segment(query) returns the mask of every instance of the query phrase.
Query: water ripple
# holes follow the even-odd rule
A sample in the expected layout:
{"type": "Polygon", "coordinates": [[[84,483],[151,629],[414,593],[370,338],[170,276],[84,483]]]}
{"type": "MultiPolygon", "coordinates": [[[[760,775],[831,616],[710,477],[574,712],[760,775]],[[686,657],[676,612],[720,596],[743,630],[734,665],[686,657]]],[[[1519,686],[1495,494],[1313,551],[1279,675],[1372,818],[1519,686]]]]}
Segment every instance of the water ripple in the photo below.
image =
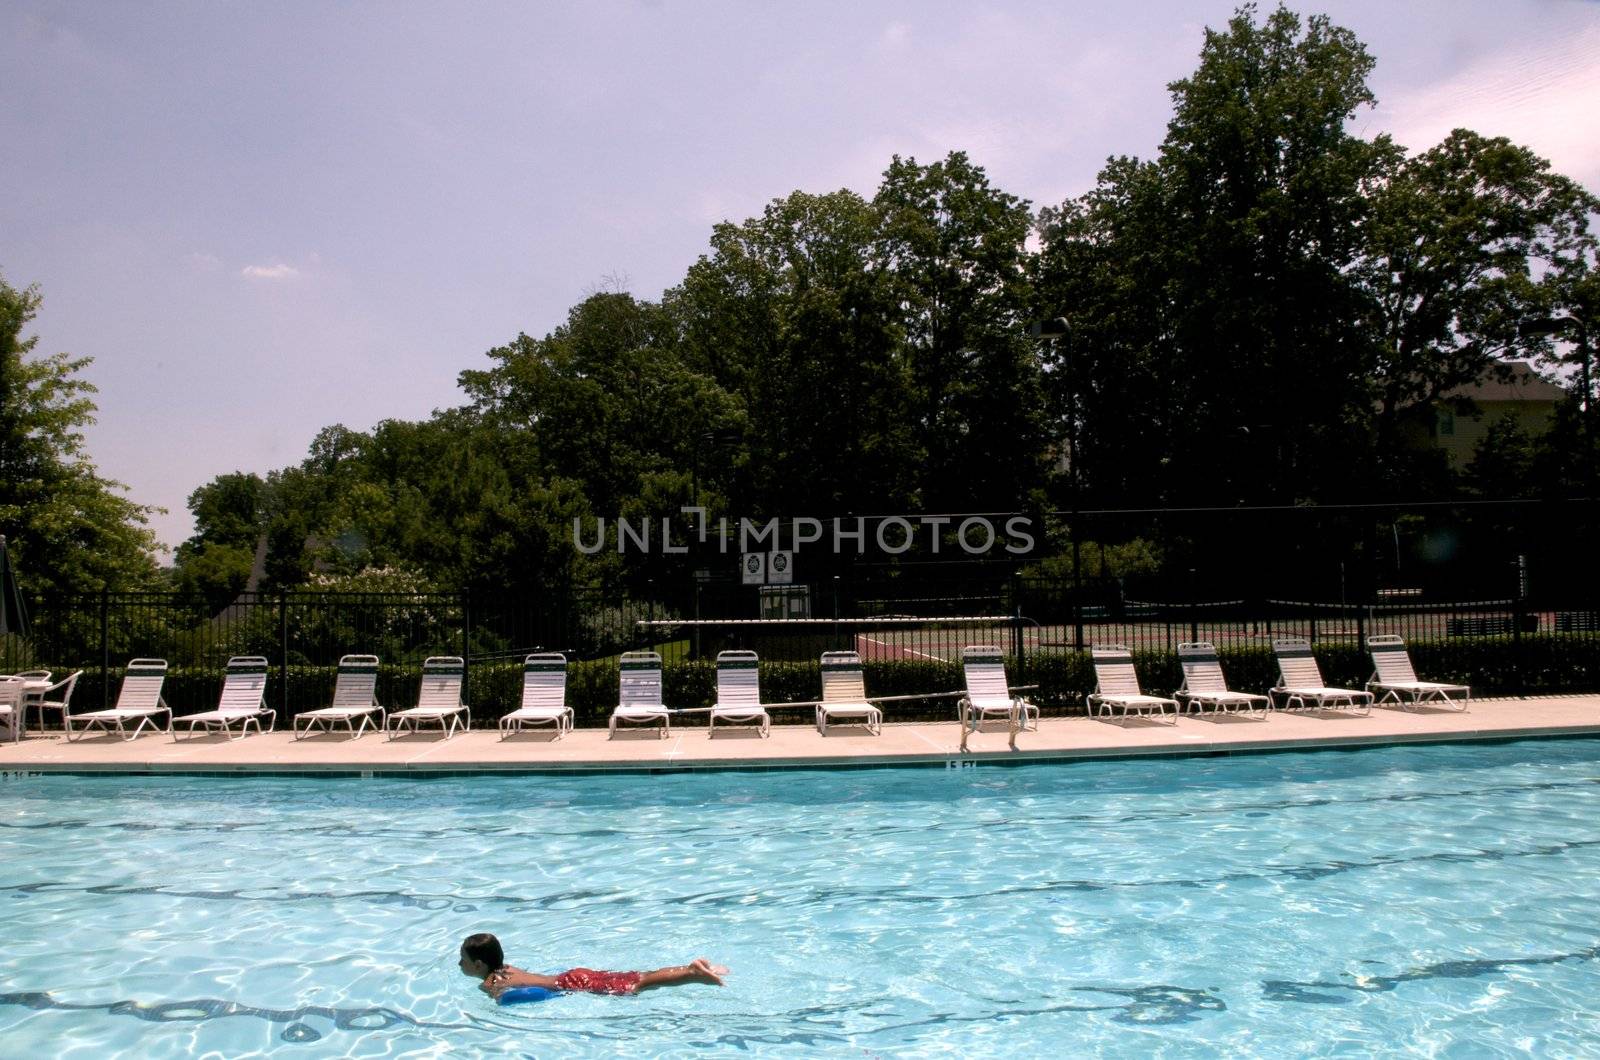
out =
{"type": "Polygon", "coordinates": [[[1477,849],[1274,866],[1202,877],[1136,880],[1064,879],[954,893],[925,893],[902,886],[811,888],[789,894],[740,890],[709,891],[662,897],[620,888],[559,891],[534,897],[494,894],[480,895],[416,894],[394,890],[276,890],[271,888],[186,890],[155,884],[73,884],[57,881],[40,881],[0,886],[0,894],[11,893],[23,897],[41,894],[79,893],[100,896],[155,896],[190,900],[283,903],[349,901],[441,911],[470,912],[486,908],[545,910],[567,910],[593,903],[627,906],[745,906],[755,897],[762,906],[835,906],[883,903],[932,904],[1091,892],[1173,888],[1210,888],[1223,884],[1286,879],[1313,881],[1347,873],[1413,864],[1493,862],[1555,856],[1600,847],[1600,839],[1554,842],[1520,850],[1477,849]]]}
{"type": "MultiPolygon", "coordinates": [[[[559,817],[544,821],[536,830],[516,825],[474,825],[440,828],[398,827],[367,823],[334,822],[315,825],[278,819],[251,821],[192,821],[97,817],[32,821],[0,821],[0,830],[34,831],[103,830],[116,833],[285,834],[340,839],[436,840],[475,838],[530,838],[581,841],[759,836],[769,834],[796,837],[812,836],[866,840],[926,832],[930,824],[905,825],[886,819],[810,824],[787,821],[770,832],[757,824],[737,831],[708,824],[664,826],[658,821],[646,826],[563,828],[559,817]]],[[[1507,785],[1486,785],[1464,790],[1390,792],[1345,798],[1319,796],[1258,802],[1234,801],[1112,814],[1079,811],[1064,813],[1036,813],[1019,820],[1033,827],[1093,825],[1108,828],[1264,812],[1507,797],[1587,788],[1600,784],[1600,776],[1570,780],[1507,785]]],[[[936,826],[941,833],[982,832],[1001,822],[986,819],[940,820],[936,826]]]]}
{"type": "Polygon", "coordinates": [[[1360,993],[1388,993],[1409,982],[1446,979],[1472,979],[1505,972],[1514,968],[1536,967],[1590,961],[1600,958],[1600,945],[1566,953],[1535,957],[1513,958],[1459,959],[1431,964],[1390,976],[1354,976],[1348,981],[1314,981],[1268,980],[1262,982],[1263,995],[1267,1000],[1319,1004],[1344,1004],[1349,1002],[1349,997],[1326,993],[1332,990],[1360,993]]]}
{"type": "Polygon", "coordinates": [[[471,1025],[426,1022],[386,1007],[340,1008],[324,1006],[303,1006],[292,1009],[265,1008],[211,998],[169,1001],[154,1003],[127,1000],[101,1004],[65,1002],[54,997],[48,992],[0,993],[0,1005],[13,1005],[35,1010],[103,1011],[111,1015],[132,1017],[151,1022],[197,1022],[243,1015],[286,1026],[279,1037],[284,1041],[301,1043],[319,1040],[323,1035],[302,1021],[315,1017],[331,1021],[337,1030],[384,1031],[399,1026],[436,1029],[471,1029],[471,1025]]]}

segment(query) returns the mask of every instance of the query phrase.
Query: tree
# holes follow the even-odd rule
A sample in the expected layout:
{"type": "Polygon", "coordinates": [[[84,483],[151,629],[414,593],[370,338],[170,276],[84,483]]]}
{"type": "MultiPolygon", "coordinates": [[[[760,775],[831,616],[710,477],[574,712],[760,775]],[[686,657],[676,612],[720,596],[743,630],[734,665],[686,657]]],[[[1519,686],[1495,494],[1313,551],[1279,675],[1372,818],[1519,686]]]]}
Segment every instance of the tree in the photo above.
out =
{"type": "Polygon", "coordinates": [[[1397,151],[1384,137],[1368,142],[1349,134],[1347,121],[1373,98],[1365,82],[1373,61],[1352,34],[1319,16],[1304,21],[1281,6],[1258,24],[1254,6],[1244,6],[1222,31],[1208,30],[1195,74],[1170,84],[1175,112],[1155,163],[1113,158],[1090,195],[1045,215],[1041,294],[1057,301],[1073,326],[1071,371],[1056,370],[1066,390],[1082,399],[1083,473],[1092,485],[1126,491],[1111,499],[1136,504],[1325,498],[1349,487],[1365,418],[1357,398],[1363,351],[1347,269],[1356,253],[1364,189],[1397,151]]]}
{"type": "MultiPolygon", "coordinates": [[[[629,498],[637,496],[645,479],[687,470],[702,432],[737,422],[735,405],[707,375],[684,361],[678,352],[674,320],[661,306],[621,293],[594,294],[570,311],[566,323],[540,340],[521,334],[513,343],[488,351],[495,368],[461,373],[460,381],[484,427],[512,432],[528,463],[527,472],[544,477],[577,480],[596,512],[615,515],[629,498]]],[[[678,503],[688,503],[686,481],[678,503]]]]}
{"type": "Polygon", "coordinates": [[[1161,472],[1171,461],[1170,439],[1184,428],[1174,396],[1180,389],[1172,373],[1174,333],[1178,315],[1173,301],[1175,284],[1170,265],[1169,190],[1159,165],[1124,157],[1109,160],[1094,190],[1059,207],[1042,209],[1038,224],[1044,243],[1034,263],[1035,316],[1042,319],[1064,313],[1069,332],[1041,349],[1050,418],[1060,451],[1072,460],[1070,482],[1088,504],[1146,503],[1162,494],[1161,472]]]}
{"type": "Polygon", "coordinates": [[[264,487],[262,479],[254,473],[237,472],[218,476],[209,483],[195,490],[188,499],[188,506],[194,517],[195,533],[190,540],[202,543],[217,543],[254,547],[260,531],[260,518],[264,487]]]}
{"type": "Polygon", "coordinates": [[[925,454],[920,472],[922,504],[931,511],[1011,511],[1043,483],[1043,462],[1048,440],[1043,421],[1042,382],[1037,346],[1026,337],[1033,303],[1025,242],[1033,225],[1027,202],[992,187],[983,169],[959,151],[927,166],[895,156],[872,203],[879,215],[874,265],[888,274],[904,339],[911,390],[907,409],[916,449],[925,454]]]}
{"type": "Polygon", "coordinates": [[[1573,397],[1559,405],[1549,428],[1535,440],[1534,469],[1528,485],[1552,498],[1595,497],[1600,495],[1596,487],[1600,480],[1600,440],[1592,430],[1593,420],[1586,423],[1582,406],[1575,391],[1573,397]]]}
{"type": "Polygon", "coordinates": [[[195,490],[188,498],[188,507],[194,516],[195,533],[176,549],[176,572],[178,587],[187,592],[202,594],[215,611],[233,601],[249,584],[262,527],[263,480],[253,473],[223,474],[195,490]]]}
{"type": "Polygon", "coordinates": [[[1221,444],[1238,425],[1264,429],[1271,442],[1240,453],[1239,470],[1250,477],[1231,492],[1248,494],[1251,480],[1276,483],[1278,499],[1337,496],[1365,477],[1352,473],[1367,417],[1359,397],[1363,344],[1355,320],[1356,299],[1345,273],[1356,252],[1366,205],[1362,192],[1398,152],[1385,136],[1368,142],[1349,133],[1349,121],[1374,98],[1366,82],[1374,61],[1353,34],[1319,15],[1305,20],[1280,6],[1257,25],[1254,6],[1245,6],[1231,19],[1225,32],[1208,31],[1196,73],[1171,85],[1176,109],[1160,154],[1174,217],[1175,375],[1187,385],[1175,402],[1184,412],[1177,434],[1188,442],[1172,454],[1175,490],[1229,473],[1204,466],[1216,457],[1199,439],[1221,444]]]}
{"type": "MultiPolygon", "coordinates": [[[[662,517],[675,520],[680,542],[689,532],[680,509],[695,502],[697,489],[734,456],[743,421],[738,402],[700,368],[684,359],[675,312],[620,292],[595,293],[570,311],[564,324],[539,340],[522,334],[513,343],[488,351],[494,368],[462,372],[461,386],[473,402],[462,426],[469,425],[480,463],[488,453],[502,461],[518,508],[509,540],[527,541],[540,558],[541,578],[619,586],[625,576],[640,590],[654,572],[643,564],[624,565],[614,551],[579,558],[571,540],[572,519],[622,516],[660,528],[662,517]],[[732,437],[731,447],[713,455],[705,439],[714,432],[732,437]]],[[[657,569],[687,573],[686,560],[665,559],[657,549],[657,569]]]]}
{"type": "MultiPolygon", "coordinates": [[[[1569,457],[1556,461],[1566,467],[1559,477],[1572,484],[1576,493],[1600,498],[1600,411],[1596,407],[1596,375],[1600,368],[1594,361],[1600,349],[1600,242],[1586,227],[1554,249],[1546,282],[1540,285],[1548,297],[1548,315],[1525,328],[1539,339],[1535,352],[1538,358],[1562,371],[1571,372],[1576,401],[1569,422],[1561,423],[1563,437],[1570,436],[1569,457]]],[[[1600,208],[1591,197],[1589,211],[1600,212],[1600,208]]]]}
{"type": "MultiPolygon", "coordinates": [[[[758,518],[1027,508],[1051,498],[1087,508],[1319,503],[1370,497],[1379,476],[1416,498],[1458,486],[1442,454],[1414,445],[1397,425],[1510,349],[1533,353],[1590,377],[1595,317],[1594,198],[1524,148],[1462,130],[1412,158],[1387,138],[1353,135],[1350,120],[1371,104],[1372,57],[1349,30],[1278,7],[1264,16],[1249,4],[1205,38],[1194,74],[1170,84],[1174,112],[1156,158],[1109,158],[1090,193],[1039,213],[1040,253],[1029,253],[1029,204],[992,186],[984,170],[959,150],[930,164],[895,156],[870,200],[849,190],[775,198],[755,217],[713,226],[707,251],[657,303],[614,289],[587,296],[542,338],[520,333],[459,379],[468,403],[421,422],[385,421],[368,433],[328,428],[302,464],[266,475],[257,504],[270,585],[296,585],[314,569],[343,575],[390,568],[440,584],[550,593],[584,585],[639,594],[649,580],[682,586],[710,557],[581,555],[571,546],[571,519],[620,516],[696,538],[679,508],[698,502],[721,514],[758,518]],[[1044,345],[1027,338],[1030,321],[1066,317],[1067,334],[1044,345]],[[1070,475],[1050,474],[1048,457],[1071,452],[1070,475]]],[[[213,576],[237,577],[250,506],[220,480],[194,498],[213,576]]],[[[1168,564],[1269,565],[1241,535],[1184,522],[1158,542],[1168,564]]],[[[1552,483],[1593,482],[1593,461],[1563,459],[1541,443],[1532,466],[1552,483]]],[[[1498,436],[1471,483],[1483,491],[1525,457],[1519,442],[1498,436]]],[[[1591,386],[1588,400],[1563,413],[1566,433],[1595,448],[1591,386]]],[[[807,579],[828,573],[807,560],[807,579]]]]}
{"type": "Polygon", "coordinates": [[[93,422],[95,387],[79,374],[92,363],[91,357],[70,358],[66,353],[33,357],[37,336],[23,337],[23,330],[36,314],[41,298],[35,286],[19,291],[0,279],[0,522],[28,590],[47,601],[63,593],[144,587],[156,580],[155,539],[146,524],[155,508],[136,504],[122,495],[124,485],[101,477],[88,455],[82,429],[93,422]]]}
{"type": "Polygon", "coordinates": [[[1548,162],[1504,138],[1486,138],[1458,128],[1436,147],[1398,162],[1371,191],[1359,258],[1351,272],[1362,293],[1371,352],[1365,377],[1372,382],[1378,453],[1393,469],[1402,457],[1397,425],[1410,412],[1432,415],[1434,403],[1445,390],[1476,380],[1501,356],[1529,348],[1524,322],[1545,313],[1558,299],[1565,274],[1559,267],[1587,238],[1587,217],[1600,203],[1571,180],[1551,172],[1548,162]]]}
{"type": "Polygon", "coordinates": [[[912,388],[904,347],[902,314],[891,277],[875,264],[879,211],[850,190],[821,195],[797,192],[768,204],[760,218],[714,227],[711,252],[691,267],[682,285],[667,296],[684,336],[682,356],[690,369],[705,372],[737,401],[750,428],[745,440],[748,475],[735,488],[742,515],[904,511],[917,495],[921,457],[907,404],[912,388]]]}
{"type": "Polygon", "coordinates": [[[1468,485],[1479,497],[1493,500],[1522,498],[1532,493],[1537,450],[1536,442],[1513,416],[1505,415],[1491,423],[1474,448],[1473,456],[1466,469],[1468,485]]]}

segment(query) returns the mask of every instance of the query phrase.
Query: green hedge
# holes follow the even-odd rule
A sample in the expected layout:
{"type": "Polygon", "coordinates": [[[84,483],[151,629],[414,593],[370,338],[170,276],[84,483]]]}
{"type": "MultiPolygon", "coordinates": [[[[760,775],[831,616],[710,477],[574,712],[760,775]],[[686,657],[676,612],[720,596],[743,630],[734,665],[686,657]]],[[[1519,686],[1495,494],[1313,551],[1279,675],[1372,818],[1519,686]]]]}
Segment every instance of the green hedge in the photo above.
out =
{"type": "MultiPolygon", "coordinates": [[[[1411,642],[1408,647],[1420,678],[1469,684],[1477,695],[1600,692],[1600,639],[1591,634],[1546,633],[1521,638],[1473,637],[1411,642]]],[[[1039,686],[1027,694],[1046,711],[1081,714],[1085,696],[1095,688],[1093,670],[1086,653],[1065,652],[1028,656],[1023,667],[1008,663],[1013,682],[1039,686]]],[[[869,696],[891,696],[952,692],[963,687],[960,664],[933,660],[866,662],[865,681],[869,696]]],[[[617,700],[618,668],[615,660],[575,661],[569,666],[568,699],[580,727],[604,726],[617,700]]],[[[472,666],[468,694],[475,726],[491,725],[519,702],[522,680],[520,661],[472,666]]],[[[222,666],[176,666],[168,673],[164,696],[179,715],[214,708],[224,679],[222,666]]],[[[812,700],[820,695],[820,663],[809,661],[764,661],[761,665],[762,698],[774,703],[812,700]]],[[[1276,681],[1276,665],[1270,646],[1222,646],[1218,652],[1230,686],[1244,691],[1263,692],[1276,681]]],[[[664,697],[674,707],[706,706],[714,699],[715,665],[706,660],[668,663],[664,670],[664,697]]],[[[1352,644],[1322,642],[1314,648],[1324,678],[1330,685],[1361,688],[1372,672],[1369,656],[1352,644]]],[[[332,698],[336,668],[295,664],[287,668],[289,713],[326,705],[332,698]]],[[[1142,687],[1149,693],[1170,693],[1182,680],[1177,656],[1163,650],[1139,650],[1133,656],[1142,687]]],[[[390,708],[415,703],[421,675],[418,665],[386,664],[379,668],[379,700],[390,708]]],[[[888,720],[944,720],[954,717],[953,697],[886,703],[888,720]]],[[[92,709],[101,703],[108,677],[96,668],[84,671],[73,694],[76,710],[92,709]]],[[[267,703],[275,708],[283,702],[281,671],[274,665],[268,678],[267,703]]],[[[778,721],[796,721],[809,716],[804,709],[779,713],[778,721]]],[[[113,668],[109,675],[112,698],[123,671],[113,668]]],[[[56,666],[58,678],[69,670],[56,666]]]]}

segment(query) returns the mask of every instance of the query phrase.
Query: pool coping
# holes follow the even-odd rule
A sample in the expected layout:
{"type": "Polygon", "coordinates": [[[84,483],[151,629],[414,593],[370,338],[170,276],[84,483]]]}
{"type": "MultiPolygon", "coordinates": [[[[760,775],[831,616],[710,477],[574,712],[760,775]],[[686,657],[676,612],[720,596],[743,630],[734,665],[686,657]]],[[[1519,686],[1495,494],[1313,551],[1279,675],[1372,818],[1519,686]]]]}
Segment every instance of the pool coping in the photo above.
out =
{"type": "Polygon", "coordinates": [[[1183,718],[1174,726],[1120,727],[1087,717],[1046,717],[1038,729],[1019,735],[1017,751],[1007,748],[1005,732],[995,729],[975,734],[966,753],[959,750],[959,729],[952,722],[886,724],[883,734],[834,753],[812,726],[773,726],[773,737],[730,752],[727,739],[710,742],[703,729],[682,730],[668,740],[607,741],[606,730],[577,730],[560,741],[505,744],[493,732],[475,731],[444,741],[430,737],[385,741],[380,733],[349,741],[293,741],[288,733],[269,733],[226,742],[211,737],[175,742],[166,735],[147,735],[128,742],[102,737],[68,743],[59,734],[33,735],[16,744],[0,743],[0,776],[57,774],[106,775],[393,777],[429,778],[480,775],[655,774],[685,772],[898,768],[937,768],[1365,749],[1417,744],[1493,742],[1600,735],[1600,695],[1474,700],[1471,714],[1378,710],[1367,719],[1335,715],[1273,715],[1262,721],[1183,718]],[[1248,725],[1230,739],[1217,726],[1248,725]],[[1368,731],[1325,728],[1345,722],[1368,731]]]}

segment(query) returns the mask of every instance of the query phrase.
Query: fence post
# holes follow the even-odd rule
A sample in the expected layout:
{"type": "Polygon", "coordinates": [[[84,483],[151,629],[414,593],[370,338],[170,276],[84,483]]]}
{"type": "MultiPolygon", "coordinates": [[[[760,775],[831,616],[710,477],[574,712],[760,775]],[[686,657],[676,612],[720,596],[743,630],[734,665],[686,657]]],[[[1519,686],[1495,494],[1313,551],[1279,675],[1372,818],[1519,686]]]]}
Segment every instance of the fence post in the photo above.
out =
{"type": "MultiPolygon", "coordinates": [[[[1073,518],[1069,526],[1074,561],[1073,566],[1073,599],[1074,651],[1081,653],[1084,649],[1084,627],[1082,607],[1081,547],[1080,532],[1078,524],[1079,515],[1075,504],[1073,518]]],[[[1074,466],[1073,473],[1075,479],[1078,472],[1074,466]]],[[[1077,455],[1074,451],[1072,459],[1077,460],[1077,455]]]]}
{"type": "Polygon", "coordinates": [[[102,692],[102,708],[109,708],[110,703],[109,650],[108,630],[109,626],[109,589],[103,588],[100,595],[100,636],[102,692]]]}
{"type": "Polygon", "coordinates": [[[832,637],[833,647],[837,650],[844,650],[845,646],[843,642],[839,622],[840,617],[839,606],[839,575],[835,574],[832,578],[833,604],[833,626],[832,637]]]}
{"type": "Polygon", "coordinates": [[[279,707],[280,721],[290,724],[287,663],[288,647],[287,589],[280,589],[278,605],[279,633],[280,643],[279,648],[280,707],[279,707]]]}
{"type": "Polygon", "coordinates": [[[1198,630],[1198,615],[1199,599],[1197,577],[1197,572],[1195,568],[1189,568],[1190,623],[1190,641],[1199,641],[1198,630]]]}
{"type": "Polygon", "coordinates": [[[1025,682],[1026,668],[1023,633],[1023,617],[1020,602],[1015,608],[1012,624],[1013,653],[1016,659],[1017,677],[1019,684],[1025,682]]]}
{"type": "Polygon", "coordinates": [[[1514,688],[1519,696],[1525,696],[1527,692],[1525,676],[1525,664],[1522,631],[1524,599],[1526,588],[1526,555],[1520,554],[1514,559],[1515,579],[1512,609],[1513,667],[1514,688]]]}
{"type": "Polygon", "coordinates": [[[470,673],[470,643],[471,623],[470,590],[460,591],[460,603],[462,614],[462,653],[463,665],[462,688],[462,701],[471,704],[470,673]]]}

